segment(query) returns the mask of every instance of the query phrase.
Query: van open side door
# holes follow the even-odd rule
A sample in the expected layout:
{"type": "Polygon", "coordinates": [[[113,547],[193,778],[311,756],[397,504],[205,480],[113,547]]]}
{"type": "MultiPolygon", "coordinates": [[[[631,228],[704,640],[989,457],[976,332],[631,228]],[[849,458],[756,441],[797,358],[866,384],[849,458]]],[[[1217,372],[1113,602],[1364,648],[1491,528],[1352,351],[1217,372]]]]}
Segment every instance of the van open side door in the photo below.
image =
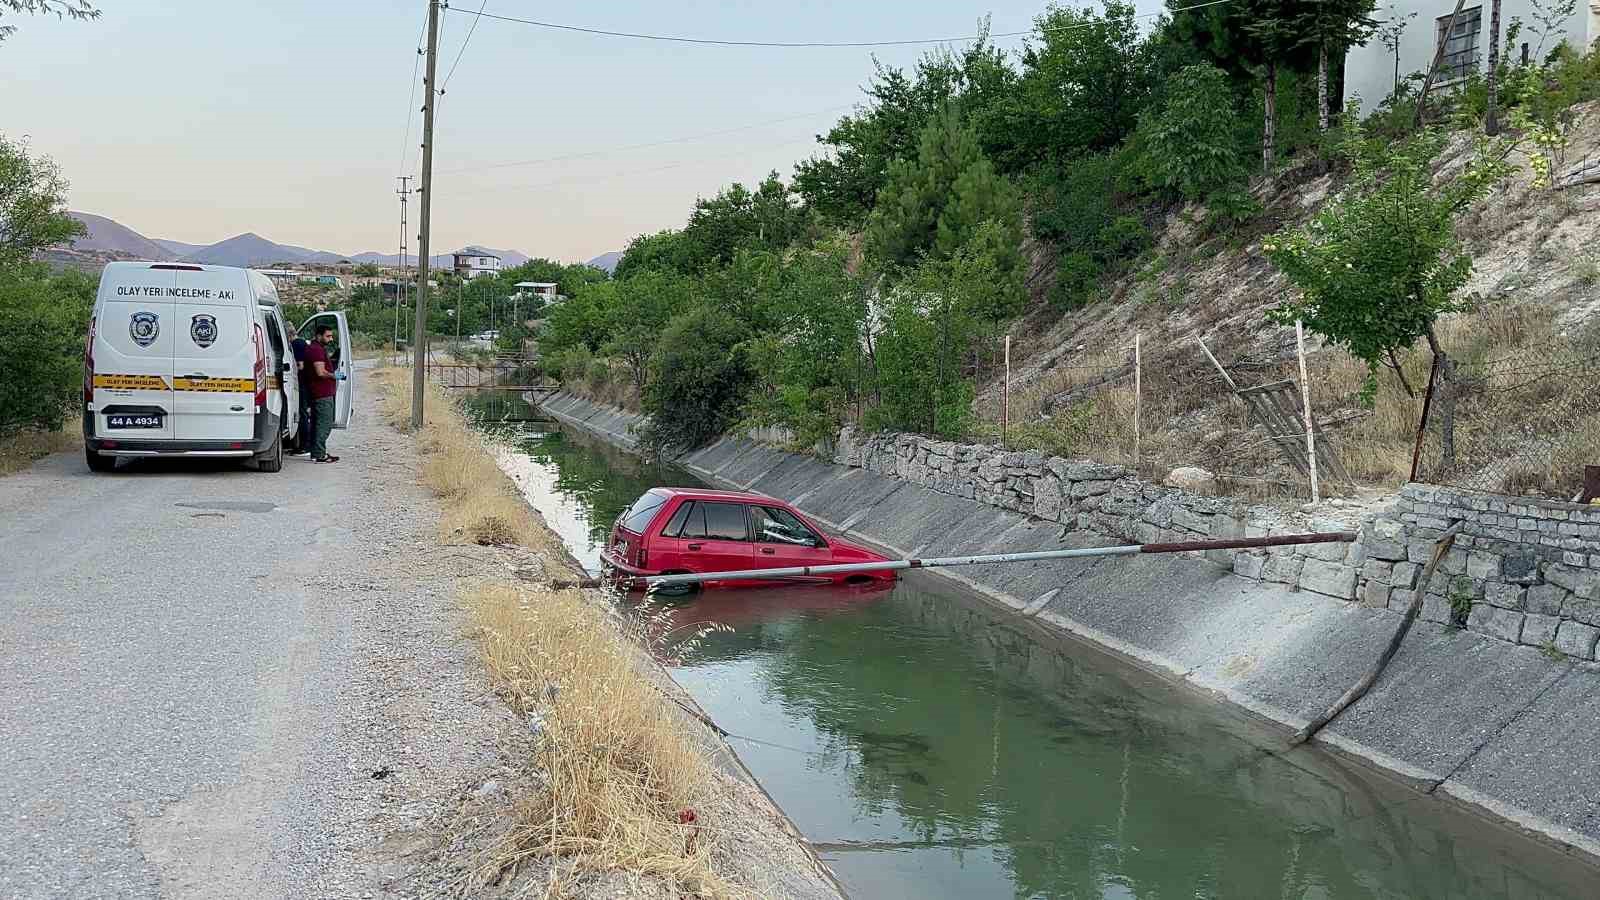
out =
{"type": "Polygon", "coordinates": [[[349,426],[356,377],[351,334],[344,311],[318,313],[306,320],[299,329],[299,335],[309,340],[316,340],[315,328],[325,323],[335,330],[336,342],[328,348],[328,354],[338,376],[334,427],[342,429],[349,426]]]}

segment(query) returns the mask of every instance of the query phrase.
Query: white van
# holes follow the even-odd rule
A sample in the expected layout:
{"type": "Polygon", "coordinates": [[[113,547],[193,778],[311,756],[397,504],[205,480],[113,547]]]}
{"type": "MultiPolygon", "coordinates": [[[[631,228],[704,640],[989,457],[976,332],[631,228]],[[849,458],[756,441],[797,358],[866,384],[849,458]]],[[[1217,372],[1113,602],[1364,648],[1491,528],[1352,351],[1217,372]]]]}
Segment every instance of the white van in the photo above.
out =
{"type": "MultiPolygon", "coordinates": [[[[294,358],[274,285],[265,275],[244,268],[178,263],[112,262],[103,270],[86,341],[83,422],[87,465],[95,472],[111,471],[117,457],[176,456],[254,458],[260,471],[279,472],[285,447],[310,438],[298,434],[298,384],[294,358]]],[[[336,428],[348,427],[355,379],[349,329],[343,311],[316,314],[299,328],[302,337],[312,340],[314,327],[325,322],[336,328],[337,346],[329,348],[343,379],[338,384],[336,428]]]]}

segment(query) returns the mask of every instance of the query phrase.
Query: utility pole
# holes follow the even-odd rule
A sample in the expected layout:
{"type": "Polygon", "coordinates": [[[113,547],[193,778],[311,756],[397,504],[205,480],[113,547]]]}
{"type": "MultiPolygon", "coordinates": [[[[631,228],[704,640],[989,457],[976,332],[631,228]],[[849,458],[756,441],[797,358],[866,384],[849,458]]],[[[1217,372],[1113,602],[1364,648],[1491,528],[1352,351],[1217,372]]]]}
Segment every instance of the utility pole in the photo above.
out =
{"type": "Polygon", "coordinates": [[[399,263],[400,274],[397,278],[392,344],[392,362],[396,361],[398,356],[398,338],[400,313],[405,291],[405,283],[404,279],[407,255],[407,236],[408,232],[407,209],[408,196],[410,192],[408,183],[412,176],[397,176],[401,187],[396,191],[400,198],[401,206],[400,256],[399,263]]]}
{"type": "Polygon", "coordinates": [[[435,109],[437,101],[436,73],[439,9],[439,0],[428,0],[428,34],[423,132],[418,278],[413,354],[412,429],[420,430],[424,422],[425,337],[428,291],[428,274],[430,258],[431,192],[435,109]]]}

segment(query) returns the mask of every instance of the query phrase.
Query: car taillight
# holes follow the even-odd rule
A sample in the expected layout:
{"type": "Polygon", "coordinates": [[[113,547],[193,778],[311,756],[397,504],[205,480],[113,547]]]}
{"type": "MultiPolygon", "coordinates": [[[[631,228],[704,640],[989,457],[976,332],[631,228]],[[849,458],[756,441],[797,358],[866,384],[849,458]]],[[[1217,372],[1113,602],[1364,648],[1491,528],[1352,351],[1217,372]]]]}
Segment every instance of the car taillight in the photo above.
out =
{"type": "Polygon", "coordinates": [[[267,377],[266,372],[266,359],[264,339],[264,334],[261,326],[257,324],[254,328],[255,364],[254,368],[255,384],[255,404],[257,413],[266,406],[267,377]]]}
{"type": "Polygon", "coordinates": [[[84,358],[83,401],[86,407],[93,402],[94,396],[94,368],[93,349],[96,326],[96,319],[91,317],[87,330],[84,358]]]}
{"type": "Polygon", "coordinates": [[[637,554],[636,564],[642,568],[647,564],[647,549],[641,544],[637,554]]]}

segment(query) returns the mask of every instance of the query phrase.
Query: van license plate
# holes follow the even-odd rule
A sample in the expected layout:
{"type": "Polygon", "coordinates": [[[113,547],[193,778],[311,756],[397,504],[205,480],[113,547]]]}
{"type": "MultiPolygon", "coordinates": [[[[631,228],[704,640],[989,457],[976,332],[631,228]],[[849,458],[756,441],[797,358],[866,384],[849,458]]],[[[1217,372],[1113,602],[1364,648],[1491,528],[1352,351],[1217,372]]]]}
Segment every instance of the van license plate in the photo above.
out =
{"type": "Polygon", "coordinates": [[[163,417],[159,415],[146,414],[134,415],[125,415],[111,415],[107,417],[107,427],[114,429],[139,428],[159,429],[163,427],[163,417]]]}

